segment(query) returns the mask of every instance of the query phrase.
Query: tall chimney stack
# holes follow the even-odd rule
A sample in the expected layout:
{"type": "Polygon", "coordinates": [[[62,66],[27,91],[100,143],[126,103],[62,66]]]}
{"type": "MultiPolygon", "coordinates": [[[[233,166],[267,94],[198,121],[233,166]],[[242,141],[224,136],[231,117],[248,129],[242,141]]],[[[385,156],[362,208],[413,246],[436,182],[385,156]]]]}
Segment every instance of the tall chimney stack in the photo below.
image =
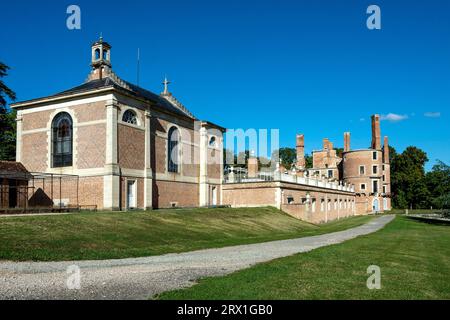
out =
{"type": "Polygon", "coordinates": [[[389,156],[389,151],[388,138],[386,135],[384,138],[383,156],[384,158],[383,163],[388,164],[390,163],[389,156]]]}
{"type": "Polygon", "coordinates": [[[350,151],[350,132],[345,132],[344,135],[344,152],[350,151]]]}
{"type": "Polygon", "coordinates": [[[248,159],[248,178],[254,178],[258,177],[259,169],[258,158],[254,156],[254,152],[252,150],[248,159]]]}
{"type": "Polygon", "coordinates": [[[373,114],[371,118],[372,122],[372,139],[371,148],[377,150],[381,150],[381,142],[380,123],[380,116],[376,114],[374,116],[373,114]]]}
{"type": "Polygon", "coordinates": [[[323,138],[323,150],[328,150],[329,148],[329,142],[328,138],[323,138]]]}
{"type": "Polygon", "coordinates": [[[301,168],[305,168],[304,145],[304,135],[302,134],[298,134],[296,137],[296,143],[297,163],[297,167],[301,168]]]}

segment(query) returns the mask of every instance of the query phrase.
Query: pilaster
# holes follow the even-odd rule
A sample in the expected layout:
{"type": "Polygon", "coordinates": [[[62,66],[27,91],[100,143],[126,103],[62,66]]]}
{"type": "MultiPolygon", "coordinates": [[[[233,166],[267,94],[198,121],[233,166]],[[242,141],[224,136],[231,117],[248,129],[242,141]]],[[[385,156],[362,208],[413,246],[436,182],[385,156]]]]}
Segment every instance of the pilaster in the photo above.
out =
{"type": "Polygon", "coordinates": [[[152,136],[151,129],[151,120],[152,116],[150,111],[146,111],[145,114],[145,169],[144,192],[144,207],[149,210],[152,209],[152,188],[153,180],[151,162],[151,134],[152,136]]]}

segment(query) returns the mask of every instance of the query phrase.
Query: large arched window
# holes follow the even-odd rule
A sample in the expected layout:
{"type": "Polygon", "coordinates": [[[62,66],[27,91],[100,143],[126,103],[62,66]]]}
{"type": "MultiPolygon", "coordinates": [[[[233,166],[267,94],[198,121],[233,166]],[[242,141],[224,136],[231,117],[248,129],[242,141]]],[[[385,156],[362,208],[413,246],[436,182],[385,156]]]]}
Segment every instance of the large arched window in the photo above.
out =
{"type": "Polygon", "coordinates": [[[65,112],[61,112],[56,115],[53,121],[52,126],[52,161],[53,167],[61,167],[72,166],[72,153],[73,131],[73,124],[71,116],[65,112]]]}
{"type": "Polygon", "coordinates": [[[172,127],[169,131],[168,136],[168,171],[171,172],[177,173],[178,171],[179,159],[179,142],[180,138],[179,131],[176,127],[172,127]]]}
{"type": "Polygon", "coordinates": [[[136,113],[132,110],[129,109],[125,111],[122,117],[122,121],[128,123],[136,125],[138,124],[137,119],[136,113]]]}

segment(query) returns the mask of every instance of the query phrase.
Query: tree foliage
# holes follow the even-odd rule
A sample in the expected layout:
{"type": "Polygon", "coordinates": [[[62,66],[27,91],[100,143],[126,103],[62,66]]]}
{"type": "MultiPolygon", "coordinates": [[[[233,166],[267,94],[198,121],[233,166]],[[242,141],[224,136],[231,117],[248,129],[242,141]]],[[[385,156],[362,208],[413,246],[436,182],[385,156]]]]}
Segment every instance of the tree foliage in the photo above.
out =
{"type": "Polygon", "coordinates": [[[426,173],[424,168],[428,158],[425,152],[416,147],[411,146],[404,150],[404,152],[398,155],[394,148],[390,147],[391,171],[391,186],[393,206],[397,208],[429,208],[432,206],[435,208],[441,208],[448,207],[450,195],[450,167],[443,162],[438,160],[437,163],[430,172],[426,173]]]}
{"type": "Polygon", "coordinates": [[[7,76],[7,72],[10,68],[4,64],[0,62],[0,160],[15,160],[16,132],[16,120],[15,122],[16,115],[15,111],[11,110],[7,107],[7,99],[15,100],[16,96],[14,92],[6,85],[2,79],[3,77],[7,76]]]}
{"type": "Polygon", "coordinates": [[[443,162],[438,160],[436,165],[433,166],[432,170],[426,174],[426,182],[428,190],[432,193],[431,205],[436,208],[450,208],[450,166],[449,166],[443,162]]]}

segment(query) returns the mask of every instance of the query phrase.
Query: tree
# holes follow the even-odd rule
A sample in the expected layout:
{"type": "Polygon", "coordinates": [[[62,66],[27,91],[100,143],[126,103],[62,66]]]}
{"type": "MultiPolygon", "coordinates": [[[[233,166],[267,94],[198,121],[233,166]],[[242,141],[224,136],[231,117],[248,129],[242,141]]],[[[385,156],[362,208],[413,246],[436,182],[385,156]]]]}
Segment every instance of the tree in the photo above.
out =
{"type": "Polygon", "coordinates": [[[6,65],[4,63],[0,62],[0,109],[6,109],[7,101],[6,102],[6,97],[10,98],[9,99],[15,101],[16,97],[15,93],[7,86],[6,85],[1,78],[7,76],[7,72],[10,68],[6,65]]]}
{"type": "Polygon", "coordinates": [[[343,157],[344,148],[335,148],[336,152],[336,155],[341,158],[343,157]]]}
{"type": "Polygon", "coordinates": [[[311,155],[307,154],[305,156],[305,166],[308,170],[309,169],[313,167],[313,157],[311,155]]]}
{"type": "Polygon", "coordinates": [[[281,158],[281,164],[288,170],[290,170],[292,166],[296,161],[296,149],[294,148],[289,148],[285,147],[287,148],[281,148],[278,150],[279,158],[280,160],[281,158]]]}
{"type": "Polygon", "coordinates": [[[428,159],[426,153],[417,147],[409,146],[401,154],[397,154],[392,147],[390,156],[391,160],[391,184],[392,198],[394,207],[401,208],[411,207],[416,208],[425,208],[429,206],[430,202],[430,194],[426,183],[424,166],[428,159]]]}
{"type": "Polygon", "coordinates": [[[442,209],[443,208],[449,208],[450,204],[450,167],[442,161],[438,160],[437,159],[437,163],[433,166],[432,170],[426,174],[426,184],[429,191],[431,195],[431,203],[434,208],[442,209]]]}
{"type": "Polygon", "coordinates": [[[7,76],[8,66],[0,62],[0,160],[15,160],[16,130],[16,123],[15,121],[16,115],[15,111],[10,110],[7,106],[7,98],[13,101],[16,99],[15,93],[5,84],[1,78],[7,76]]]}

